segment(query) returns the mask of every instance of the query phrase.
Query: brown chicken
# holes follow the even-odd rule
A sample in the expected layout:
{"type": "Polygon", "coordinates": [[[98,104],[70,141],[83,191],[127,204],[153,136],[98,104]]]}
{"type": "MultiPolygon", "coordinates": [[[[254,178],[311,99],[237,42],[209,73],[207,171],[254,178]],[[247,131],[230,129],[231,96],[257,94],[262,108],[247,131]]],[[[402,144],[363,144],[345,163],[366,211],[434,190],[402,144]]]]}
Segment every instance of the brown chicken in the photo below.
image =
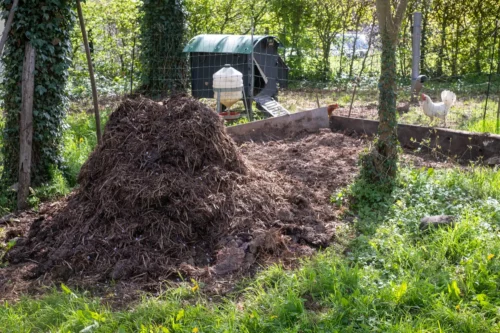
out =
{"type": "Polygon", "coordinates": [[[328,113],[328,115],[330,118],[333,112],[334,111],[339,108],[339,105],[337,104],[330,104],[332,105],[328,105],[327,109],[328,113]]]}

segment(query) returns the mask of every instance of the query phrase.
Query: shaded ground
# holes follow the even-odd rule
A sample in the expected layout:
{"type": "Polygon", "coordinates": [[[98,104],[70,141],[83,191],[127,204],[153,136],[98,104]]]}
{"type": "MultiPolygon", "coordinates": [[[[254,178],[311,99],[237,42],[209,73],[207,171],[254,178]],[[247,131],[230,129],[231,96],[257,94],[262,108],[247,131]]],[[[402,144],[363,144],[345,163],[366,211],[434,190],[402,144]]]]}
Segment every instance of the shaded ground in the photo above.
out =
{"type": "MultiPolygon", "coordinates": [[[[265,200],[283,200],[276,210],[267,211],[261,207],[251,206],[246,213],[248,219],[243,221],[252,227],[246,232],[230,233],[223,237],[218,244],[201,255],[208,262],[204,265],[198,252],[193,253],[191,259],[184,257],[179,260],[176,269],[169,268],[170,274],[145,274],[126,278],[114,283],[85,274],[85,269],[78,274],[65,279],[49,270],[40,274],[35,274],[40,263],[30,258],[18,264],[11,264],[0,270],[0,299],[16,300],[22,293],[36,293],[43,292],[44,287],[62,281],[70,285],[83,287],[123,304],[135,298],[140,291],[158,291],[162,283],[176,283],[178,275],[195,278],[206,283],[206,290],[218,294],[228,292],[239,278],[253,274],[260,266],[280,261],[286,265],[293,265],[297,258],[313,254],[316,250],[329,245],[334,240],[337,227],[342,223],[339,211],[329,201],[330,195],[340,188],[350,183],[357,172],[357,156],[365,146],[364,139],[323,130],[316,133],[305,133],[283,140],[260,143],[243,143],[239,148],[248,167],[266,182],[248,183],[238,186],[266,187],[268,196],[253,198],[253,203],[265,200]],[[269,214],[269,220],[254,217],[269,214]]],[[[33,223],[48,223],[59,215],[62,210],[67,209],[67,199],[62,201],[43,205],[39,212],[29,212],[0,221],[0,227],[4,227],[4,244],[18,237],[26,237],[33,223]]],[[[430,165],[441,166],[440,162],[427,162],[426,158],[405,155],[409,162],[418,166],[430,165]]],[[[253,188],[256,196],[260,189],[253,188]]]]}

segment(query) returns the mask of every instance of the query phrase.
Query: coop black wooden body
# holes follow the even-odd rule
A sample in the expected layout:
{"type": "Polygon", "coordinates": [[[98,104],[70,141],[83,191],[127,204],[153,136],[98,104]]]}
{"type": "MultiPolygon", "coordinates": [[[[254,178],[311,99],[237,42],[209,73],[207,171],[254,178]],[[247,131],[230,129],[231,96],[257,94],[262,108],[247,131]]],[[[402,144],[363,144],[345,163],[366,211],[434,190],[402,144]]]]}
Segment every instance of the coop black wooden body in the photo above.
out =
{"type": "Polygon", "coordinates": [[[275,37],[266,35],[253,35],[253,49],[254,61],[251,63],[252,45],[251,35],[197,35],[187,44],[183,51],[189,53],[191,72],[192,95],[196,98],[214,98],[213,86],[213,75],[227,64],[234,68],[243,74],[243,81],[246,96],[268,96],[275,97],[278,92],[278,87],[286,88],[288,78],[288,68],[277,52],[281,45],[275,37]],[[251,65],[254,65],[254,93],[250,95],[251,83],[251,65]]]}

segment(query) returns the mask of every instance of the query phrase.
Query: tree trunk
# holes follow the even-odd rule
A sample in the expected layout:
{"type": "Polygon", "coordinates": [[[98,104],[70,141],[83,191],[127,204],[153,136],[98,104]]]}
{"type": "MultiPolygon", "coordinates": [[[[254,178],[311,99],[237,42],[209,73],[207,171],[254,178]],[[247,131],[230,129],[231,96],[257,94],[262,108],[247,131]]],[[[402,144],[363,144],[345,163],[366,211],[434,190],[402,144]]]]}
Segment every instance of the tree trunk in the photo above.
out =
{"type": "Polygon", "coordinates": [[[363,59],[360,71],[358,76],[358,80],[356,80],[356,84],[353,90],[352,96],[351,97],[351,101],[349,109],[348,117],[350,117],[354,100],[356,93],[357,87],[359,86],[359,82],[364,70],[367,58],[370,52],[372,44],[373,36],[373,32],[375,24],[375,16],[374,18],[371,27],[370,32],[367,51],[366,52],[363,59]]]}
{"type": "Polygon", "coordinates": [[[352,53],[351,59],[349,67],[349,72],[348,77],[351,78],[353,78],[352,77],[354,62],[356,58],[356,45],[358,37],[358,32],[356,31],[354,40],[353,44],[352,53]]]}
{"type": "Polygon", "coordinates": [[[321,76],[324,81],[328,80],[330,69],[330,65],[329,60],[330,52],[331,42],[327,41],[329,42],[324,42],[323,49],[323,72],[321,76]]]}
{"type": "Polygon", "coordinates": [[[342,68],[342,62],[344,54],[344,50],[345,36],[345,28],[343,28],[342,37],[341,45],[341,49],[339,63],[339,69],[338,74],[337,74],[339,78],[342,76],[343,69],[342,68]]]}
{"type": "MultiPolygon", "coordinates": [[[[406,29],[404,29],[403,38],[403,42],[398,44],[400,63],[400,76],[403,77],[406,75],[407,66],[406,59],[406,50],[408,49],[407,44],[407,38],[408,34],[406,29]]],[[[410,37],[412,33],[411,28],[413,23],[411,14],[407,17],[409,32],[410,30],[410,37]]]]}
{"type": "Polygon", "coordinates": [[[379,172],[393,178],[397,171],[396,166],[398,151],[397,126],[396,105],[396,47],[395,38],[386,33],[382,35],[381,75],[379,82],[379,104],[378,109],[379,121],[377,149],[378,153],[385,158],[379,161],[380,165],[376,165],[379,172]]]}
{"type": "MultiPolygon", "coordinates": [[[[447,15],[443,14],[441,30],[441,42],[437,63],[437,67],[436,74],[439,78],[440,77],[444,74],[443,67],[443,63],[444,53],[446,41],[446,35],[447,19],[447,15]]],[[[445,6],[444,11],[445,12],[448,10],[445,6]]]]}
{"type": "Polygon", "coordinates": [[[28,208],[28,204],[27,200],[29,195],[29,190],[31,182],[31,172],[33,125],[33,107],[34,85],[35,63],[36,50],[32,46],[30,42],[27,42],[25,50],[25,56],[23,65],[22,82],[22,103],[20,119],[20,143],[19,178],[17,198],[17,207],[19,211],[28,208]]]}
{"type": "Polygon", "coordinates": [[[427,37],[428,15],[428,5],[427,1],[423,0],[423,15],[422,20],[421,41],[421,50],[420,67],[420,71],[423,72],[425,71],[425,66],[427,41],[427,37]]]}
{"type": "Polygon", "coordinates": [[[477,30],[476,37],[475,58],[475,69],[476,73],[480,73],[482,72],[481,67],[481,52],[483,41],[483,24],[482,20],[483,18],[482,7],[482,3],[480,0],[480,5],[478,15],[477,30]]]}
{"type": "Polygon", "coordinates": [[[356,14],[356,26],[355,24],[356,29],[354,41],[353,45],[352,56],[349,68],[349,78],[352,78],[353,71],[353,67],[356,56],[355,55],[356,49],[356,45],[358,38],[358,32],[361,18],[362,14],[362,9],[363,7],[362,6],[356,14]]]}
{"type": "MultiPolygon", "coordinates": [[[[497,62],[497,74],[500,75],[500,38],[498,42],[497,57],[498,57],[497,62]]],[[[500,99],[499,101],[499,110],[500,108],[500,99]]],[[[499,19],[500,18],[497,18],[497,22],[499,19]]],[[[496,28],[499,29],[500,29],[500,28],[496,28]]]]}
{"type": "Polygon", "coordinates": [[[500,42],[499,40],[498,46],[497,57],[498,55],[497,68],[497,74],[500,75],[500,42]]]}
{"type": "Polygon", "coordinates": [[[408,2],[407,0],[401,0],[398,5],[394,17],[392,12],[390,0],[376,0],[377,13],[382,41],[381,68],[381,73],[379,81],[379,100],[378,111],[379,117],[378,138],[372,151],[367,155],[363,156],[362,163],[362,175],[370,181],[376,182],[382,185],[392,184],[397,172],[398,150],[396,105],[396,47],[401,23],[405,13],[408,2]]]}
{"type": "Polygon", "coordinates": [[[452,76],[457,76],[458,74],[458,62],[459,42],[459,37],[460,39],[459,33],[459,29],[458,18],[456,23],[455,21],[455,33],[454,46],[454,50],[452,53],[452,76]]]}

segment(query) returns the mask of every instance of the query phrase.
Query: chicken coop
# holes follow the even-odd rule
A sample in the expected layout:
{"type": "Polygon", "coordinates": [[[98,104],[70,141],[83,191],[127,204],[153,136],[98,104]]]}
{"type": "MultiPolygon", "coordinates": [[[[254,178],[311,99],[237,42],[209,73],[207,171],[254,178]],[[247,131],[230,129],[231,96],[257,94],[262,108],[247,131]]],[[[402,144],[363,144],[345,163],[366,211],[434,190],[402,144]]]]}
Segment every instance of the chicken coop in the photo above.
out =
{"type": "Polygon", "coordinates": [[[246,106],[254,100],[258,108],[272,116],[277,116],[289,113],[277,101],[278,89],[287,87],[289,69],[277,51],[282,45],[276,37],[267,35],[216,35],[206,34],[193,37],[182,51],[189,54],[192,95],[196,98],[214,98],[213,81],[213,75],[227,64],[243,74],[243,91],[246,101],[246,106]]]}

